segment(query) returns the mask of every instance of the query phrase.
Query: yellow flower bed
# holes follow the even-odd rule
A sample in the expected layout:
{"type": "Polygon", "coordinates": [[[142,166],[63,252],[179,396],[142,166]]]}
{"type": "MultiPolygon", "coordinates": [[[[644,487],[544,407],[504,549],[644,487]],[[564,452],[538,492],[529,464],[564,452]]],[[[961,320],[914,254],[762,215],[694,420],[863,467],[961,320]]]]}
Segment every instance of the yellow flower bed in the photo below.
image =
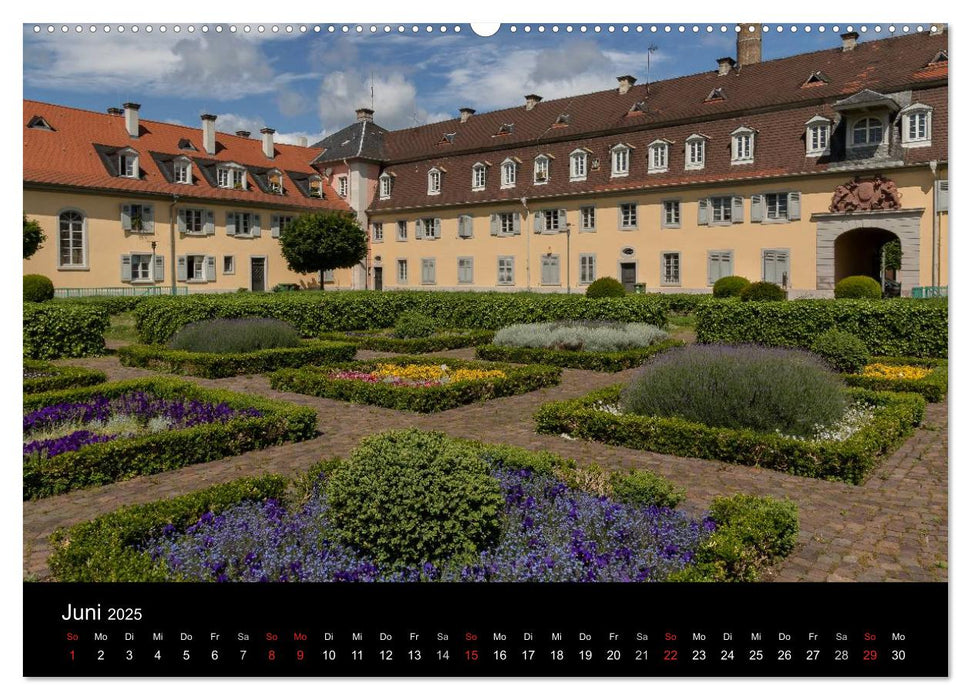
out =
{"type": "Polygon", "coordinates": [[[872,378],[885,379],[917,380],[922,379],[931,373],[931,369],[905,365],[889,365],[878,363],[866,365],[862,372],[863,376],[872,378]]]}
{"type": "Polygon", "coordinates": [[[482,380],[496,378],[505,378],[507,374],[498,370],[460,369],[451,370],[446,366],[408,364],[410,365],[398,365],[382,363],[377,365],[372,374],[380,378],[394,378],[417,382],[450,380],[454,382],[472,380],[482,380]]]}

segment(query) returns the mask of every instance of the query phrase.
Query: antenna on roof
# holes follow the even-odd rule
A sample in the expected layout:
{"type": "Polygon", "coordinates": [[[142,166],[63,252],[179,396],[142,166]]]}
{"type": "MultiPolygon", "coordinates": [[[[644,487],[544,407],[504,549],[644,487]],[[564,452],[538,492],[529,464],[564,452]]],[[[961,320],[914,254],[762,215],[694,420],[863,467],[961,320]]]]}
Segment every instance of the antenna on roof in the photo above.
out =
{"type": "Polygon", "coordinates": [[[373,71],[371,71],[370,76],[370,96],[371,102],[370,106],[373,111],[374,107],[374,86],[373,71]]]}
{"type": "Polygon", "coordinates": [[[649,92],[650,84],[650,63],[651,55],[658,50],[658,46],[652,43],[647,48],[648,53],[647,60],[647,75],[645,83],[646,85],[646,91],[649,92]]]}

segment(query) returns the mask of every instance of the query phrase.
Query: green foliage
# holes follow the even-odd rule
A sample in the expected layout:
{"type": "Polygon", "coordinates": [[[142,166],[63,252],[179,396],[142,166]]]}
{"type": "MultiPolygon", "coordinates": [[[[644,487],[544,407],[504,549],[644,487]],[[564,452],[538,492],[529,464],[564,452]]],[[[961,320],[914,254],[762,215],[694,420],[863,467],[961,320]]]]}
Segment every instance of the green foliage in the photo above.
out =
{"type": "Polygon", "coordinates": [[[741,294],[742,290],[750,284],[750,280],[741,276],[727,276],[717,280],[713,285],[712,293],[715,298],[722,298],[737,297],[741,294]]]}
{"type": "Polygon", "coordinates": [[[770,302],[785,301],[787,297],[786,292],[777,284],[770,282],[755,282],[747,285],[741,289],[738,295],[741,300],[747,302],[770,302]]]}
{"type": "Polygon", "coordinates": [[[289,324],[275,319],[261,318],[247,318],[243,319],[214,319],[186,324],[167,344],[170,349],[201,353],[246,353],[269,349],[298,347],[301,343],[300,335],[289,324]]]}
{"type": "Polygon", "coordinates": [[[323,341],[302,341],[298,347],[274,348],[249,352],[231,353],[192,352],[181,350],[171,350],[163,346],[131,345],[120,347],[117,352],[121,365],[148,368],[161,371],[212,378],[228,377],[243,374],[257,374],[288,367],[300,367],[313,364],[328,364],[352,360],[356,353],[356,347],[351,344],[323,341]]]}
{"type": "Polygon", "coordinates": [[[696,561],[690,566],[674,575],[671,581],[716,582],[753,582],[758,580],[762,569],[793,551],[799,533],[798,508],[793,501],[739,494],[728,497],[717,497],[712,502],[709,513],[719,526],[696,553],[696,561]]]}
{"type": "Polygon", "coordinates": [[[852,334],[865,341],[870,355],[883,355],[923,357],[948,357],[948,308],[945,300],[887,299],[878,301],[862,300],[798,300],[778,303],[740,304],[729,301],[713,301],[698,307],[697,339],[702,343],[748,343],[809,348],[819,335],[835,327],[852,334]]]}
{"type": "Polygon", "coordinates": [[[434,320],[420,312],[410,311],[401,314],[396,321],[394,327],[394,335],[400,339],[418,339],[427,338],[433,335],[437,332],[438,328],[434,320]]]}
{"type": "Polygon", "coordinates": [[[94,306],[24,303],[23,312],[23,356],[32,359],[54,359],[64,357],[83,357],[103,354],[105,349],[103,335],[109,324],[108,312],[94,306]]]}
{"type": "Polygon", "coordinates": [[[537,430],[556,435],[566,434],[573,437],[654,452],[762,467],[801,476],[861,483],[880,457],[895,450],[923,419],[925,402],[919,395],[849,389],[846,394],[851,402],[860,402],[873,408],[873,418],[849,438],[840,442],[799,440],[772,433],[711,427],[677,418],[665,418],[630,415],[615,415],[599,407],[606,405],[616,405],[620,397],[621,386],[614,386],[594,392],[578,399],[544,404],[536,414],[537,430]]]}
{"type": "Polygon", "coordinates": [[[683,341],[669,338],[648,347],[614,352],[575,351],[541,348],[532,348],[491,345],[481,345],[476,347],[476,357],[481,360],[507,362],[522,364],[538,364],[606,372],[616,372],[639,366],[655,355],[683,345],[683,341]]]}
{"type": "Polygon", "coordinates": [[[517,324],[500,329],[495,335],[493,343],[502,346],[540,348],[574,351],[611,352],[648,347],[669,337],[667,332],[651,324],[595,321],[563,321],[565,322],[517,324]]]}
{"type": "Polygon", "coordinates": [[[262,476],[236,480],[185,495],[141,505],[127,506],[88,522],[55,531],[50,538],[52,549],[48,564],[53,578],[60,582],[153,582],[171,579],[166,562],[153,562],[150,553],[143,548],[144,543],[161,534],[166,525],[181,529],[190,525],[207,512],[216,514],[245,500],[262,500],[283,497],[287,481],[281,476],[262,476]]]}
{"type": "Polygon", "coordinates": [[[879,282],[871,277],[861,275],[847,277],[837,282],[834,288],[834,297],[837,299],[859,299],[880,300],[882,297],[882,290],[879,282]]]}
{"type": "Polygon", "coordinates": [[[295,219],[281,231],[279,239],[282,254],[287,261],[290,269],[298,273],[308,274],[330,269],[342,269],[351,267],[361,261],[367,254],[367,234],[358,224],[353,212],[329,212],[305,214],[295,219]]]}
{"type": "Polygon", "coordinates": [[[407,339],[394,337],[391,332],[381,331],[338,332],[320,333],[318,339],[349,343],[359,348],[377,351],[420,354],[481,345],[489,343],[495,334],[491,331],[455,329],[457,330],[445,330],[426,338],[413,338],[407,339]]]}
{"type": "Polygon", "coordinates": [[[333,364],[327,367],[306,366],[299,369],[282,369],[268,375],[273,389],[422,413],[442,411],[466,404],[489,399],[526,393],[542,387],[556,385],[561,375],[561,368],[541,365],[524,366],[438,358],[399,356],[394,358],[333,364]],[[446,366],[452,369],[502,370],[506,377],[454,382],[426,387],[398,386],[382,382],[368,382],[351,379],[333,379],[328,375],[337,370],[369,372],[384,363],[446,366]]]}
{"type": "Polygon", "coordinates": [[[601,277],[594,281],[587,287],[586,294],[587,298],[597,298],[624,297],[626,294],[626,290],[622,283],[616,279],[611,277],[601,277]]]}
{"type": "Polygon", "coordinates": [[[843,373],[859,373],[867,363],[868,355],[866,344],[861,340],[851,333],[833,328],[820,335],[811,346],[811,351],[822,358],[833,370],[843,373]]]}
{"type": "Polygon", "coordinates": [[[902,247],[899,239],[896,238],[885,243],[882,249],[883,261],[886,269],[900,270],[902,263],[902,247]]]}
{"type": "Polygon", "coordinates": [[[23,302],[36,302],[38,303],[48,301],[54,297],[54,286],[51,280],[47,276],[36,274],[23,275],[23,302]]]}
{"type": "Polygon", "coordinates": [[[46,236],[39,224],[36,220],[28,220],[25,214],[23,216],[23,259],[28,259],[39,250],[46,239],[46,236]]]}
{"type": "Polygon", "coordinates": [[[418,565],[427,561],[437,565],[471,563],[481,551],[490,546],[498,534],[503,500],[500,486],[474,448],[441,434],[408,430],[392,432],[366,438],[352,454],[346,465],[331,474],[327,486],[330,523],[342,540],[381,563],[396,566],[418,565]]]}
{"type": "Polygon", "coordinates": [[[443,328],[468,328],[492,330],[517,323],[587,319],[647,323],[664,327],[667,307],[660,295],[629,295],[623,298],[591,299],[578,295],[527,293],[395,291],[358,291],[336,292],[303,291],[294,293],[265,294],[197,294],[180,297],[154,297],[143,300],[135,310],[137,327],[142,342],[157,344],[166,343],[175,332],[188,323],[209,318],[230,318],[251,317],[274,318],[290,323],[304,337],[316,337],[322,331],[372,330],[390,328],[401,314],[408,311],[418,311],[434,319],[443,328]]]}
{"type": "Polygon", "coordinates": [[[86,401],[96,396],[114,397],[133,391],[143,390],[166,399],[183,398],[215,403],[224,402],[233,408],[255,408],[263,412],[263,417],[243,417],[224,423],[214,423],[98,443],[48,458],[33,456],[24,459],[23,498],[40,498],[88,486],[107,484],[137,476],[157,473],[283,443],[310,439],[316,435],[317,413],[312,408],[221,390],[204,389],[194,384],[170,378],[152,378],[109,383],[97,386],[28,395],[24,395],[24,413],[58,403],[86,401]]]}
{"type": "Polygon", "coordinates": [[[143,300],[153,297],[143,296],[97,296],[56,298],[53,303],[69,307],[82,306],[99,308],[105,310],[110,316],[133,311],[143,300]]]}
{"type": "Polygon", "coordinates": [[[615,472],[611,474],[610,481],[614,499],[620,502],[638,505],[674,508],[684,500],[685,491],[666,479],[652,472],[644,470],[632,470],[628,472],[615,472]]]}
{"type": "Polygon", "coordinates": [[[899,357],[870,357],[869,362],[890,365],[905,365],[929,368],[931,373],[920,379],[889,379],[863,376],[859,374],[844,374],[844,381],[851,386],[877,391],[910,392],[920,394],[927,402],[942,402],[948,391],[948,372],[947,361],[930,359],[899,357]]]}
{"type": "Polygon", "coordinates": [[[847,408],[843,382],[812,355],[801,351],[753,346],[695,346],[673,350],[648,362],[621,394],[620,408],[624,413],[646,416],[678,418],[716,428],[745,429],[812,437],[818,426],[831,427],[842,418],[847,408]]]}
{"type": "Polygon", "coordinates": [[[25,377],[23,381],[23,393],[37,393],[98,384],[108,381],[105,373],[97,370],[90,370],[82,367],[60,366],[45,362],[25,359],[23,363],[25,377]],[[27,374],[42,374],[43,376],[28,377],[27,374]]]}

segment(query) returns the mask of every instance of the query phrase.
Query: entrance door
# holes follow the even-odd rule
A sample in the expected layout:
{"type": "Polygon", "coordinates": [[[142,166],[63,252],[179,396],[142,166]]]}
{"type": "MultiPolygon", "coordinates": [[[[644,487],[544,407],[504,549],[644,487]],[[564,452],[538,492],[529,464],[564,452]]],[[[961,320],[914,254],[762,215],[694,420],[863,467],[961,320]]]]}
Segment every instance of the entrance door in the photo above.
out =
{"type": "Polygon", "coordinates": [[[630,293],[634,292],[636,280],[636,263],[630,262],[622,262],[620,265],[621,281],[626,291],[630,293]]]}
{"type": "Polygon", "coordinates": [[[251,291],[258,292],[262,292],[266,290],[266,259],[262,257],[255,257],[251,259],[251,291]]]}
{"type": "Polygon", "coordinates": [[[374,270],[374,290],[379,291],[383,290],[383,267],[375,267],[374,270]]]}

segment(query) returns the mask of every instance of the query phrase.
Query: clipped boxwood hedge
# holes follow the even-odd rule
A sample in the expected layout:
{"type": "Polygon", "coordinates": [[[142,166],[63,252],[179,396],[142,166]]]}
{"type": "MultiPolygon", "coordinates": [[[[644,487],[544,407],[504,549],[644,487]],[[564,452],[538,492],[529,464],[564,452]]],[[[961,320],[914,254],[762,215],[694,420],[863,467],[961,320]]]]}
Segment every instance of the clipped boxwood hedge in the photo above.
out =
{"type": "Polygon", "coordinates": [[[778,302],[740,303],[734,300],[714,300],[698,307],[696,328],[698,343],[756,343],[768,345],[809,348],[818,336],[833,328],[851,333],[864,341],[871,355],[947,358],[948,348],[948,309],[946,301],[905,299],[870,300],[843,299],[839,300],[808,299],[778,302]]]}
{"type": "Polygon", "coordinates": [[[328,332],[317,336],[322,340],[352,343],[358,348],[377,351],[419,354],[482,345],[490,342],[494,334],[492,331],[480,330],[454,330],[441,332],[426,338],[400,338],[390,335],[388,331],[328,332]]]}
{"type": "Polygon", "coordinates": [[[36,377],[23,380],[23,392],[28,394],[52,391],[76,387],[89,386],[102,383],[107,381],[107,375],[103,372],[80,367],[60,366],[47,362],[32,360],[23,360],[24,372],[42,372],[45,376],[36,377]]]}
{"type": "Polygon", "coordinates": [[[616,372],[639,366],[652,356],[683,344],[680,340],[669,338],[648,347],[615,352],[601,352],[575,351],[544,348],[532,348],[508,346],[484,345],[476,347],[476,357],[483,360],[509,362],[525,364],[541,364],[606,372],[616,372]]]}
{"type": "Polygon", "coordinates": [[[54,298],[51,303],[67,306],[85,306],[99,308],[105,310],[109,315],[113,315],[132,311],[144,300],[152,297],[145,295],[138,296],[97,296],[54,298]]]}
{"type": "Polygon", "coordinates": [[[224,423],[215,423],[92,444],[77,450],[42,459],[35,455],[24,458],[24,499],[40,498],[88,486],[102,485],[143,475],[157,473],[242,453],[272,445],[313,438],[316,433],[317,415],[315,409],[223,390],[205,389],[195,384],[171,378],[151,378],[109,383],[97,386],[24,396],[24,413],[62,402],[81,402],[100,396],[111,398],[135,391],[146,391],[161,398],[198,400],[215,403],[224,402],[234,409],[255,408],[264,413],[263,417],[243,417],[224,423]]]}
{"type": "Polygon", "coordinates": [[[136,328],[143,343],[163,344],[185,324],[209,318],[256,317],[275,318],[289,323],[305,337],[318,337],[322,331],[373,330],[393,327],[399,315],[408,311],[416,311],[431,317],[442,327],[493,330],[516,323],[581,319],[648,323],[661,327],[665,326],[667,305],[659,299],[662,295],[629,295],[622,298],[590,299],[581,295],[486,292],[374,291],[348,291],[344,292],[286,292],[274,294],[199,294],[182,297],[154,297],[143,300],[135,310],[136,328]]]}
{"type": "Polygon", "coordinates": [[[892,357],[871,357],[868,362],[889,365],[906,365],[931,369],[931,373],[920,379],[889,379],[869,377],[858,374],[844,374],[843,379],[851,386],[877,391],[911,392],[920,394],[929,402],[941,402],[947,394],[948,384],[948,374],[947,361],[922,358],[892,357]]]}
{"type": "Polygon", "coordinates": [[[328,367],[306,367],[299,369],[282,369],[268,375],[273,389],[421,413],[436,412],[479,401],[525,393],[559,383],[561,368],[542,365],[518,365],[413,356],[399,357],[335,364],[328,367]],[[378,364],[405,365],[409,364],[445,366],[451,369],[501,370],[506,377],[454,382],[428,387],[395,386],[389,383],[329,378],[330,373],[339,370],[372,372],[378,364]]]}
{"type": "Polygon", "coordinates": [[[299,347],[274,348],[242,353],[209,353],[174,350],[158,345],[130,345],[119,348],[117,352],[122,365],[211,378],[227,377],[243,374],[253,374],[271,371],[285,367],[299,367],[309,364],[342,362],[352,360],[357,348],[352,344],[321,341],[310,341],[299,347]]]}
{"type": "Polygon", "coordinates": [[[42,360],[66,357],[82,357],[98,355],[105,353],[104,333],[109,325],[109,313],[101,307],[90,305],[47,303],[23,303],[23,354],[25,358],[42,360]]]}
{"type": "Polygon", "coordinates": [[[572,400],[544,404],[536,414],[538,430],[544,433],[561,434],[654,452],[763,467],[802,476],[861,483],[880,457],[898,447],[922,420],[926,402],[919,395],[847,389],[851,400],[865,402],[875,408],[873,420],[845,441],[803,441],[771,433],[717,428],[676,418],[618,415],[595,408],[596,404],[617,405],[622,386],[615,385],[572,400]]]}

